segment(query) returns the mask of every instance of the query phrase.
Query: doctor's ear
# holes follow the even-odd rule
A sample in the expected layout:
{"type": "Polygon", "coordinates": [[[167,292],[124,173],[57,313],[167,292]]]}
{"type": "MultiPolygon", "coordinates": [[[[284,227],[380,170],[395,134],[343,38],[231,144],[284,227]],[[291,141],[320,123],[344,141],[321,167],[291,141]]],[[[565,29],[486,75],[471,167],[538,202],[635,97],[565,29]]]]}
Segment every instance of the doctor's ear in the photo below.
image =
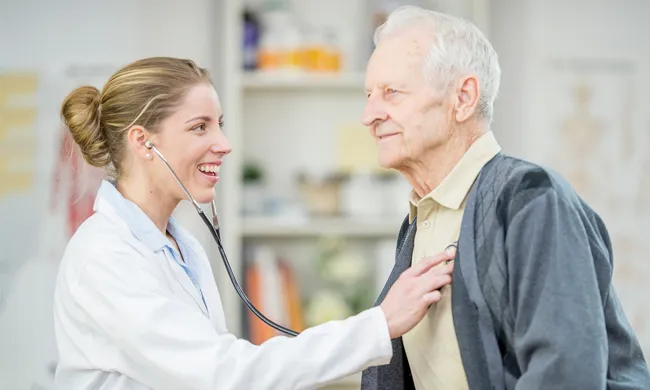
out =
{"type": "Polygon", "coordinates": [[[152,159],[151,151],[145,145],[146,141],[150,139],[151,135],[144,127],[137,125],[130,127],[127,133],[127,142],[137,155],[148,160],[152,159]]]}

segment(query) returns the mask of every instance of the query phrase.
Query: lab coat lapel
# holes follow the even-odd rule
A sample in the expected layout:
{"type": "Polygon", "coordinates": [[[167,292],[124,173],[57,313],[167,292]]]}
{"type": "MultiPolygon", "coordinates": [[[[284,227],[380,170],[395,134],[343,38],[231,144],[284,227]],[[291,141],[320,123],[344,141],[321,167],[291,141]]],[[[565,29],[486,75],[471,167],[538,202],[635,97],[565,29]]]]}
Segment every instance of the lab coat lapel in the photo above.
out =
{"type": "Polygon", "coordinates": [[[177,264],[175,260],[171,256],[165,252],[165,256],[167,260],[170,264],[172,268],[172,272],[174,277],[178,282],[183,289],[192,299],[204,314],[209,318],[209,314],[207,311],[200,294],[185,271],[180,264],[177,264]]]}
{"type": "Polygon", "coordinates": [[[225,316],[218,287],[214,281],[214,275],[209,260],[205,257],[201,256],[199,265],[200,271],[198,276],[200,285],[202,286],[204,296],[210,316],[211,321],[216,330],[220,332],[228,332],[225,316]]]}

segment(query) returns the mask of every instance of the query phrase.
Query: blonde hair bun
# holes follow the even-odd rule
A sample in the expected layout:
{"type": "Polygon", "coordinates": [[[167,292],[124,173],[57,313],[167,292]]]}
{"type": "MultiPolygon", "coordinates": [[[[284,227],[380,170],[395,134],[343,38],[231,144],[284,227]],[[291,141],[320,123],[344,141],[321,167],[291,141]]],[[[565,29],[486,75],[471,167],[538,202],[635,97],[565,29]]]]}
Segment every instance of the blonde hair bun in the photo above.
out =
{"type": "Polygon", "coordinates": [[[83,86],[74,90],[64,99],[61,112],[63,121],[70,131],[76,144],[78,145],[85,161],[91,165],[102,168],[107,166],[111,161],[108,144],[107,140],[102,128],[100,107],[101,101],[101,95],[99,90],[92,86],[83,86]]]}

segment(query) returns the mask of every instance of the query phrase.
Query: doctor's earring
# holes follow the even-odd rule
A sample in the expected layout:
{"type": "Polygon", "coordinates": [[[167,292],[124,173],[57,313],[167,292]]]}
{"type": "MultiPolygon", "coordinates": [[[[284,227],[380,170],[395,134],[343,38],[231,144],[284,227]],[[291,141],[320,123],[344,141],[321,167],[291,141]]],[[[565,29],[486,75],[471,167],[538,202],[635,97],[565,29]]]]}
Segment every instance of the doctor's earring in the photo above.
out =
{"type": "Polygon", "coordinates": [[[152,154],[151,153],[147,153],[145,156],[148,160],[152,160],[153,158],[152,154]]]}

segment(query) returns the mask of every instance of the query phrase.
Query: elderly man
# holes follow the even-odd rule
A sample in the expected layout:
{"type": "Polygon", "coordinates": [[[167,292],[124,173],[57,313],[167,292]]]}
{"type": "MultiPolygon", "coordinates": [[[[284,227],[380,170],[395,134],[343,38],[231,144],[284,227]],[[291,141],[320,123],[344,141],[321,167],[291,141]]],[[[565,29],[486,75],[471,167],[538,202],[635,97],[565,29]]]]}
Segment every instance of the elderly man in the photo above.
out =
{"type": "Polygon", "coordinates": [[[399,233],[396,264],[377,303],[400,274],[413,263],[458,243],[451,286],[442,289],[443,300],[431,306],[425,318],[412,331],[393,341],[394,357],[389,365],[370,368],[363,373],[362,390],[528,389],[650,389],[650,377],[644,357],[612,286],[612,248],[603,220],[579,197],[563,178],[534,164],[502,154],[490,127],[494,101],[500,84],[500,69],[495,51],[481,32],[472,24],[450,16],[414,7],[396,9],[375,34],[376,48],[368,64],[366,79],[367,99],[364,120],[377,144],[381,166],[398,170],[411,184],[410,211],[399,233]]]}

